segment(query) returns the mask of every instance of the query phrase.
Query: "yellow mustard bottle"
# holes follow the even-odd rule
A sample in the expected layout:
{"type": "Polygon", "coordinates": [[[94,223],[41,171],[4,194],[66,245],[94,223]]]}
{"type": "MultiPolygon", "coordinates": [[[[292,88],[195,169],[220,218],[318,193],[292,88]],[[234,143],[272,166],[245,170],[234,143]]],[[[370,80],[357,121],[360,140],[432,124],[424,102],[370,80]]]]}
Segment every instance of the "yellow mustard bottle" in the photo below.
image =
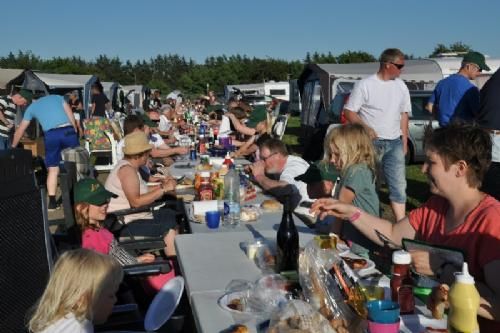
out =
{"type": "Polygon", "coordinates": [[[480,297],[475,285],[474,277],[469,274],[468,269],[468,264],[464,261],[462,272],[455,275],[455,282],[452,286],[449,293],[449,299],[450,309],[448,317],[448,331],[451,333],[479,333],[479,329],[477,319],[477,313],[480,302],[480,297]]]}

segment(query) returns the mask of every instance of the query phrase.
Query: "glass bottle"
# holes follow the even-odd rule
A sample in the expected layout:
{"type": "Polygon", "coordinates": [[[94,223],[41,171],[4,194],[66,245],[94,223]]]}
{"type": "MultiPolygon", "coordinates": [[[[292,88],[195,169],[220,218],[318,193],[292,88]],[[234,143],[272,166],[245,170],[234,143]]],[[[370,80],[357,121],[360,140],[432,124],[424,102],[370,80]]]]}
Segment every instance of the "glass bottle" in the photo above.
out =
{"type": "Polygon", "coordinates": [[[411,256],[409,252],[402,250],[393,252],[392,258],[393,266],[392,276],[390,282],[391,294],[391,298],[394,302],[398,302],[400,306],[400,314],[410,314],[414,312],[415,308],[415,303],[413,293],[413,280],[410,273],[411,256]]]}
{"type": "Polygon", "coordinates": [[[298,266],[299,244],[299,235],[293,219],[290,201],[290,197],[288,195],[285,199],[284,209],[281,222],[277,234],[277,268],[278,272],[289,271],[297,271],[298,266]]]}

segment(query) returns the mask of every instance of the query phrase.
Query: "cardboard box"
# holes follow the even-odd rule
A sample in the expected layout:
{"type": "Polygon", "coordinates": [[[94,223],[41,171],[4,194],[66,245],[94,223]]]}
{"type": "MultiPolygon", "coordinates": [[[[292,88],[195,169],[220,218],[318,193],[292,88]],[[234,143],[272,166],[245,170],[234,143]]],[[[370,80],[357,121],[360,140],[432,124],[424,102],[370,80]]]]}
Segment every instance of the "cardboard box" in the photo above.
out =
{"type": "Polygon", "coordinates": [[[45,151],[44,142],[43,138],[38,138],[35,140],[31,140],[26,138],[22,138],[24,139],[21,139],[20,144],[26,149],[31,151],[33,156],[36,156],[45,157],[45,151]]]}

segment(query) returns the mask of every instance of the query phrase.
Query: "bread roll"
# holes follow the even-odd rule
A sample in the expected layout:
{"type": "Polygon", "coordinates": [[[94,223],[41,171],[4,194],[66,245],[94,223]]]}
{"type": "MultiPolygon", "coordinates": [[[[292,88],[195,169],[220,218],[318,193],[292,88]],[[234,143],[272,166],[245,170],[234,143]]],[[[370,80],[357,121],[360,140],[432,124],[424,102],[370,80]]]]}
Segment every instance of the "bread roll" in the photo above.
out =
{"type": "Polygon", "coordinates": [[[261,206],[264,210],[271,211],[277,211],[281,210],[281,205],[277,200],[273,199],[266,199],[268,200],[264,200],[261,204],[261,206]]]}

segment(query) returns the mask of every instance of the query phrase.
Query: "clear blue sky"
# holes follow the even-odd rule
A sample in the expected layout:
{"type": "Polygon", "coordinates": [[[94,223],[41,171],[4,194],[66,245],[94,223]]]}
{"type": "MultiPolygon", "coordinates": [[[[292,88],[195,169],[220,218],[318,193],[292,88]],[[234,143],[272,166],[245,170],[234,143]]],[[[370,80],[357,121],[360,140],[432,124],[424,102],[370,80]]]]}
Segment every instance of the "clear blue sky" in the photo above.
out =
{"type": "Polygon", "coordinates": [[[338,54],[348,50],[362,50],[377,56],[387,47],[398,47],[408,54],[427,56],[439,42],[446,44],[461,41],[479,51],[494,57],[500,57],[500,0],[436,0],[406,1],[366,0],[255,0],[251,1],[233,0],[192,1],[188,0],[89,0],[85,1],[65,0],[35,0],[13,1],[3,0],[1,57],[13,52],[30,50],[43,58],[77,55],[88,60],[95,59],[98,55],[119,56],[121,60],[149,59],[159,54],[176,53],[199,62],[212,55],[230,54],[287,59],[303,59],[308,51],[338,54]]]}

